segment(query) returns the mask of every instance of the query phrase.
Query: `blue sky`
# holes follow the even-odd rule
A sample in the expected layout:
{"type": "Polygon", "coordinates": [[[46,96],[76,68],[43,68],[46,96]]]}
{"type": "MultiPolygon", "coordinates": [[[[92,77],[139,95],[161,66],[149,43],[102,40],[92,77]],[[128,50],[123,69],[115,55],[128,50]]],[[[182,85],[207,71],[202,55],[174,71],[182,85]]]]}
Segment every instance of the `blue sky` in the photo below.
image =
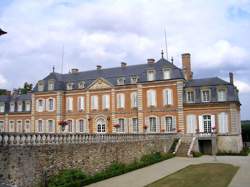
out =
{"type": "Polygon", "coordinates": [[[235,75],[235,83],[240,91],[240,97],[242,104],[242,119],[250,119],[248,114],[250,109],[250,36],[250,0],[234,0],[220,1],[216,0],[204,1],[194,0],[190,1],[180,0],[135,0],[131,1],[105,0],[100,1],[60,0],[0,0],[0,27],[9,33],[0,38],[0,87],[11,89],[18,87],[26,81],[34,83],[43,78],[52,70],[52,66],[56,65],[56,71],[61,72],[62,45],[64,48],[64,72],[68,72],[70,68],[76,67],[83,71],[94,68],[98,64],[107,67],[118,66],[122,60],[130,64],[145,63],[147,58],[160,58],[160,52],[164,46],[164,29],[166,29],[168,41],[169,56],[173,56],[175,64],[181,67],[181,53],[190,52],[192,56],[192,67],[195,78],[218,76],[228,81],[228,72],[232,71],[235,75]]]}

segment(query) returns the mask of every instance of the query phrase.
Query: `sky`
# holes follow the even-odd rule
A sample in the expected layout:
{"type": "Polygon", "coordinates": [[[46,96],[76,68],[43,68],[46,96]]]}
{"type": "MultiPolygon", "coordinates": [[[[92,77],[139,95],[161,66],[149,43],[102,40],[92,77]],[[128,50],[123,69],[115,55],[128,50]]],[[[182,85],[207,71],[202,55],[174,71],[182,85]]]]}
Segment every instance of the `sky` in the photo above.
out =
{"type": "Polygon", "coordinates": [[[130,65],[145,63],[148,58],[159,59],[161,50],[166,50],[164,29],[166,33],[169,58],[173,57],[175,64],[181,68],[181,53],[191,52],[192,69],[195,78],[201,78],[218,76],[228,81],[228,72],[234,72],[235,84],[240,92],[240,100],[242,104],[242,110],[241,115],[242,119],[250,119],[249,113],[250,109],[250,12],[250,0],[211,0],[207,1],[201,0],[135,0],[131,1],[105,0],[0,0],[0,27],[9,33],[0,37],[0,88],[12,89],[23,85],[25,81],[35,84],[38,80],[42,79],[52,71],[54,65],[57,72],[62,72],[62,58],[64,63],[63,72],[67,72],[72,68],[78,68],[82,71],[95,69],[97,65],[101,65],[105,68],[119,66],[122,61],[126,62],[130,65]]]}

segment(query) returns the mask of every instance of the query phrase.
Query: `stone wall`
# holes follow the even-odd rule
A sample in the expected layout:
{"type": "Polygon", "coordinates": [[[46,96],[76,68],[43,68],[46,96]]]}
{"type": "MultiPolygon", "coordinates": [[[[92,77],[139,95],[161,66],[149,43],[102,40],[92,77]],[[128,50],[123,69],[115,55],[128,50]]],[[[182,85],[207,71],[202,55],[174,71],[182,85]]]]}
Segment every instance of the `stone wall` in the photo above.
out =
{"type": "Polygon", "coordinates": [[[74,143],[30,145],[8,145],[0,146],[0,183],[5,182],[10,184],[14,184],[20,187],[38,186],[43,183],[45,173],[49,175],[53,174],[62,169],[69,168],[79,168],[90,174],[94,173],[103,169],[109,165],[114,161],[129,163],[139,158],[143,155],[156,151],[168,151],[173,142],[175,135],[167,135],[164,137],[138,140],[134,141],[107,142],[89,143],[80,144],[74,143]]]}
{"type": "Polygon", "coordinates": [[[241,135],[229,135],[227,136],[217,136],[217,143],[218,151],[223,152],[229,152],[238,153],[242,150],[243,146],[242,139],[241,135]]]}

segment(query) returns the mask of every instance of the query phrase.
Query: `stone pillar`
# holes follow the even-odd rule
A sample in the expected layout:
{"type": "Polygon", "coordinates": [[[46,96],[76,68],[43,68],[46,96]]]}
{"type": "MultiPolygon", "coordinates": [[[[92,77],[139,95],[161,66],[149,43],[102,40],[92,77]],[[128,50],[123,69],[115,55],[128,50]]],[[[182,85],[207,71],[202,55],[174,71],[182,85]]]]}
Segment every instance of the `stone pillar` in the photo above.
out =
{"type": "Polygon", "coordinates": [[[231,132],[229,133],[234,134],[239,134],[241,130],[240,131],[241,127],[240,118],[240,113],[237,109],[237,106],[234,104],[230,104],[230,112],[231,120],[230,118],[231,124],[230,123],[231,127],[231,132]]]}
{"type": "Polygon", "coordinates": [[[55,132],[57,133],[61,132],[60,131],[58,124],[60,120],[61,121],[63,119],[62,116],[62,101],[63,103],[62,96],[62,92],[57,91],[59,92],[57,92],[56,101],[57,101],[56,104],[57,104],[56,109],[56,114],[55,129],[56,127],[55,132]]]}
{"type": "Polygon", "coordinates": [[[86,119],[88,127],[87,130],[88,128],[88,133],[92,133],[93,128],[90,127],[91,123],[90,124],[89,118],[91,117],[90,114],[90,94],[88,90],[86,93],[86,117],[87,121],[86,119]]]}
{"type": "Polygon", "coordinates": [[[138,102],[138,123],[139,133],[143,133],[143,126],[144,122],[143,117],[143,100],[142,85],[140,84],[137,85],[138,102]]]}
{"type": "Polygon", "coordinates": [[[178,119],[178,129],[182,131],[183,134],[185,129],[184,124],[184,119],[183,104],[183,81],[178,81],[177,84],[177,99],[178,103],[177,101],[178,105],[177,103],[178,119]]]}
{"type": "Polygon", "coordinates": [[[4,117],[5,117],[4,120],[4,130],[5,132],[9,132],[9,126],[8,123],[9,125],[8,121],[9,123],[8,118],[8,114],[5,114],[4,117]]]}
{"type": "Polygon", "coordinates": [[[36,127],[34,126],[36,125],[35,122],[35,115],[36,105],[35,94],[32,94],[32,95],[31,99],[32,97],[31,105],[31,132],[35,132],[36,127]]]}
{"type": "Polygon", "coordinates": [[[111,105],[111,116],[112,120],[111,118],[112,124],[112,132],[115,132],[116,131],[114,125],[116,122],[115,110],[116,111],[115,105],[116,106],[115,104],[116,98],[115,90],[112,88],[111,93],[111,100],[112,104],[111,105]]]}

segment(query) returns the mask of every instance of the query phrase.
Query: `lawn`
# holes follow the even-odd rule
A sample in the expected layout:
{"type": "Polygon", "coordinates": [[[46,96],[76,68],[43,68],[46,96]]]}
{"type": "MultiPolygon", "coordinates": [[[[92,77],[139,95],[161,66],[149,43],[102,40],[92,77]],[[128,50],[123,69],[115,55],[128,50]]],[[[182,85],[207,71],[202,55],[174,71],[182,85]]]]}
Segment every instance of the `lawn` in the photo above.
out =
{"type": "Polygon", "coordinates": [[[191,165],[172,174],[150,184],[146,187],[227,187],[228,185],[239,168],[235,166],[227,164],[213,163],[205,163],[207,164],[191,165]]]}

